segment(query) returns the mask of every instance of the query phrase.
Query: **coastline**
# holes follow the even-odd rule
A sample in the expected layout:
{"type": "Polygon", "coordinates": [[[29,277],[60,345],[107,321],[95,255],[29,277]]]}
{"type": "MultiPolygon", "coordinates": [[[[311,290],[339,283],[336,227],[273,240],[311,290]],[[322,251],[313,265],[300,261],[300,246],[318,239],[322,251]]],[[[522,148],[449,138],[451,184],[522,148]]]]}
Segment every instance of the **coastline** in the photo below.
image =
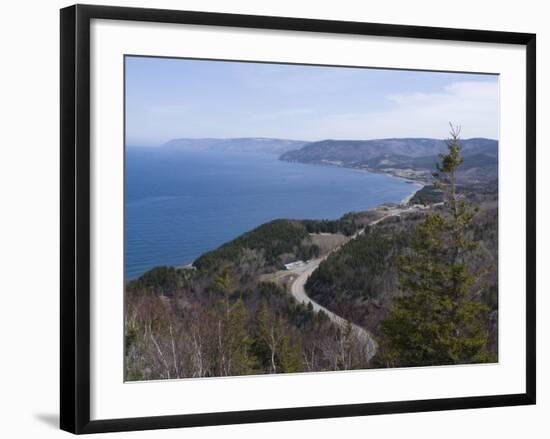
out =
{"type": "MultiPolygon", "coordinates": [[[[398,204],[403,205],[408,204],[417,192],[422,189],[430,183],[424,179],[413,176],[404,176],[399,173],[384,170],[364,168],[351,166],[347,166],[339,164],[326,162],[319,163],[305,163],[308,164],[314,164],[324,166],[335,167],[369,173],[386,175],[415,186],[415,190],[401,200],[398,204]]],[[[405,171],[415,172],[412,168],[404,170],[405,171]]],[[[375,209],[380,207],[385,203],[381,203],[375,209]]],[[[300,164],[304,162],[296,162],[300,164]]]]}
{"type": "Polygon", "coordinates": [[[426,183],[415,182],[411,183],[415,186],[415,190],[409,195],[401,200],[400,205],[405,205],[409,203],[416,193],[422,189],[426,186],[426,183]]]}
{"type": "Polygon", "coordinates": [[[306,162],[291,160],[286,160],[279,158],[279,160],[291,163],[298,163],[339,168],[352,170],[360,172],[366,172],[374,174],[380,174],[389,176],[403,181],[409,184],[415,184],[416,190],[408,196],[401,200],[400,204],[404,204],[408,203],[415,193],[430,184],[430,183],[424,174],[420,176],[413,173],[418,172],[411,168],[401,169],[397,170],[393,168],[381,169],[377,169],[352,166],[347,166],[341,163],[325,161],[315,162],[306,162]]]}
{"type": "MultiPolygon", "coordinates": [[[[393,204],[402,206],[407,205],[417,192],[428,184],[427,182],[419,179],[409,178],[405,176],[383,171],[349,166],[343,166],[335,164],[323,163],[303,163],[306,164],[313,164],[319,166],[324,166],[342,168],[354,171],[365,172],[373,174],[384,174],[388,176],[399,180],[412,186],[411,191],[409,194],[400,200],[392,201],[385,201],[365,210],[379,209],[386,204],[393,204]]],[[[196,269],[194,265],[196,259],[202,255],[200,255],[192,261],[188,260],[178,264],[170,264],[167,266],[171,266],[179,270],[194,270],[196,269]]],[[[139,278],[146,272],[160,265],[153,265],[148,269],[138,275],[134,275],[127,279],[126,282],[130,282],[139,278]]],[[[356,210],[353,212],[360,212],[366,209],[361,209],[360,210],[356,210]]],[[[257,228],[263,224],[261,223],[256,226],[257,228]]],[[[305,220],[309,218],[304,218],[305,220]]]]}
{"type": "MultiPolygon", "coordinates": [[[[385,174],[392,177],[403,181],[409,184],[415,188],[410,194],[405,197],[399,202],[399,206],[403,206],[407,205],[416,193],[427,185],[429,183],[422,181],[416,181],[400,176],[392,175],[391,173],[381,172],[377,173],[385,174]]],[[[178,270],[196,270],[196,267],[194,265],[196,259],[191,262],[174,266],[178,270]]],[[[364,169],[341,166],[343,168],[357,170],[355,171],[371,172],[370,170],[364,169]]],[[[366,210],[375,210],[379,209],[384,206],[385,203],[381,203],[374,207],[366,210]]]]}

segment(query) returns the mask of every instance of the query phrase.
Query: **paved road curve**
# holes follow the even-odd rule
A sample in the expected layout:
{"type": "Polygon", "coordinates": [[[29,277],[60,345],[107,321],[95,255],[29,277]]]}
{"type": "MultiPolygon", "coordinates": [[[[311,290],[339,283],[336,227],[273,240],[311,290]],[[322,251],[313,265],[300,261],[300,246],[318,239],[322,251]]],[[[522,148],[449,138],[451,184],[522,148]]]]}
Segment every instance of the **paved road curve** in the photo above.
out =
{"type": "MultiPolygon", "coordinates": [[[[306,305],[310,303],[316,312],[322,311],[327,314],[331,321],[342,327],[348,324],[347,320],[324,307],[310,298],[305,291],[305,285],[307,280],[324,259],[325,260],[333,251],[337,251],[341,248],[341,244],[323,257],[314,259],[303,265],[290,270],[297,275],[290,287],[290,292],[297,301],[306,305]]],[[[376,353],[378,346],[372,334],[364,328],[350,322],[355,333],[360,340],[364,340],[367,345],[367,356],[369,360],[373,358],[376,353]]],[[[393,216],[399,216],[405,210],[409,211],[414,209],[403,207],[400,207],[388,210],[384,216],[370,223],[369,226],[375,225],[386,218],[393,216]]],[[[364,233],[364,228],[354,235],[350,240],[354,239],[359,235],[364,233]]]]}
{"type": "MultiPolygon", "coordinates": [[[[313,300],[305,293],[305,285],[307,280],[320,264],[324,260],[333,252],[338,250],[341,246],[338,246],[328,254],[321,258],[314,259],[303,265],[292,270],[297,276],[292,283],[290,289],[291,294],[297,301],[306,305],[310,303],[316,312],[322,311],[329,317],[331,321],[341,327],[343,327],[348,324],[347,320],[329,310],[313,300]]],[[[356,324],[351,322],[352,328],[359,340],[364,340],[367,345],[367,356],[368,360],[373,358],[377,349],[377,344],[370,332],[356,324]]],[[[359,234],[363,233],[363,229],[355,235],[350,239],[355,239],[359,234]]],[[[382,218],[370,224],[379,222],[382,218]]]]}
{"type": "MultiPolygon", "coordinates": [[[[305,291],[305,285],[307,280],[324,259],[325,260],[332,252],[339,250],[343,244],[334,249],[322,258],[314,259],[303,265],[289,270],[297,275],[290,287],[290,292],[297,301],[306,305],[310,303],[316,312],[322,311],[326,313],[330,320],[342,327],[348,324],[348,321],[319,304],[310,298],[305,291]]],[[[370,332],[363,328],[351,322],[352,327],[359,339],[363,339],[367,344],[367,356],[369,360],[376,354],[378,346],[374,338],[370,332]]],[[[403,205],[392,209],[388,209],[385,215],[369,224],[370,227],[391,216],[399,216],[405,211],[413,211],[423,208],[415,207],[408,207],[403,205]]],[[[354,235],[350,240],[354,239],[359,235],[364,233],[364,228],[354,235]]]]}

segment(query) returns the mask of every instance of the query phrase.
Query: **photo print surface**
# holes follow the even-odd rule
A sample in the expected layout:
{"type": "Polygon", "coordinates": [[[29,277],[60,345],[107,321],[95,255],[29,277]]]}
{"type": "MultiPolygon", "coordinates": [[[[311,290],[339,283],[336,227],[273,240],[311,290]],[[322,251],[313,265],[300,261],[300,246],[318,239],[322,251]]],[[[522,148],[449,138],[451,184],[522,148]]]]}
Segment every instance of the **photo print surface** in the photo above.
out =
{"type": "Polygon", "coordinates": [[[498,75],[350,67],[131,56],[125,56],[125,200],[124,209],[125,259],[125,381],[133,381],[335,371],[377,368],[437,366],[498,362],[498,75]]]}

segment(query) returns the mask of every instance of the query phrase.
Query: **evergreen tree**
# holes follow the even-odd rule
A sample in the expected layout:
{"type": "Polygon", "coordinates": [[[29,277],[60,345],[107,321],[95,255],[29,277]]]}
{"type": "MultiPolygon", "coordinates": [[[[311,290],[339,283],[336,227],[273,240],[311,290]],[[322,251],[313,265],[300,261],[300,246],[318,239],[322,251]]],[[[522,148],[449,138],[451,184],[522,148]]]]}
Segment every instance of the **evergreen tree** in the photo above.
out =
{"type": "Polygon", "coordinates": [[[468,204],[456,189],[456,173],[463,160],[460,153],[459,129],[452,126],[446,154],[442,154],[434,178],[434,185],[444,193],[444,208],[439,212],[431,212],[427,214],[423,223],[419,225],[413,238],[410,251],[398,257],[400,288],[403,294],[395,298],[393,307],[381,328],[385,341],[385,361],[393,366],[417,366],[485,362],[491,360],[487,347],[487,336],[486,323],[489,309],[479,301],[481,293],[478,288],[482,272],[472,272],[466,261],[466,256],[477,248],[470,237],[472,220],[477,210],[468,204]]]}
{"type": "Polygon", "coordinates": [[[234,285],[232,273],[230,268],[227,266],[222,269],[220,273],[215,276],[213,283],[214,287],[223,294],[225,303],[225,307],[227,316],[229,315],[230,307],[229,300],[231,293],[232,295],[234,285]]]}

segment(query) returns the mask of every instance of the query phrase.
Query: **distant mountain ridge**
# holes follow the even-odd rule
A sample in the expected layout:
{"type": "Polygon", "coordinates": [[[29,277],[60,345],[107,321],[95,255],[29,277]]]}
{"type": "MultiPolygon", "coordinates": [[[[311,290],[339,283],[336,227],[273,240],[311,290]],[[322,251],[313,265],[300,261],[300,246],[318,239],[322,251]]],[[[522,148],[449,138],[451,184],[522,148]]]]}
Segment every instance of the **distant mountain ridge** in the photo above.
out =
{"type": "MultiPolygon", "coordinates": [[[[284,161],[337,166],[386,173],[396,176],[424,182],[429,182],[439,155],[447,150],[446,141],[441,139],[427,138],[392,138],[365,140],[338,140],[328,139],[314,142],[300,140],[258,137],[243,137],[239,138],[179,138],[168,141],[160,147],[172,150],[277,154],[284,161]]],[[[458,176],[461,183],[480,183],[498,180],[498,140],[484,138],[471,138],[460,140],[464,162],[458,176]]]]}
{"type": "Polygon", "coordinates": [[[163,148],[192,150],[195,151],[208,151],[247,152],[260,152],[280,155],[288,151],[298,149],[309,142],[304,141],[287,139],[256,137],[244,138],[180,138],[171,140],[162,145],[163,148]]]}
{"type": "MultiPolygon", "coordinates": [[[[316,164],[325,164],[388,173],[396,176],[419,180],[428,181],[435,167],[439,154],[445,152],[447,147],[445,140],[428,138],[390,138],[386,139],[362,140],[326,140],[308,143],[299,149],[283,153],[279,159],[286,161],[316,164]]],[[[485,138],[472,138],[460,140],[464,162],[458,177],[462,182],[475,183],[494,180],[498,178],[498,141],[485,138]]]]}
{"type": "MultiPolygon", "coordinates": [[[[293,160],[302,162],[323,160],[356,161],[368,160],[379,156],[392,156],[419,157],[436,155],[446,150],[446,142],[440,139],[424,138],[390,138],[386,139],[362,140],[334,140],[330,139],[309,143],[298,150],[286,152],[281,158],[285,160],[293,160]]],[[[487,153],[491,155],[497,155],[498,144],[496,140],[481,138],[461,139],[462,154],[465,156],[471,153],[487,153]]]]}

